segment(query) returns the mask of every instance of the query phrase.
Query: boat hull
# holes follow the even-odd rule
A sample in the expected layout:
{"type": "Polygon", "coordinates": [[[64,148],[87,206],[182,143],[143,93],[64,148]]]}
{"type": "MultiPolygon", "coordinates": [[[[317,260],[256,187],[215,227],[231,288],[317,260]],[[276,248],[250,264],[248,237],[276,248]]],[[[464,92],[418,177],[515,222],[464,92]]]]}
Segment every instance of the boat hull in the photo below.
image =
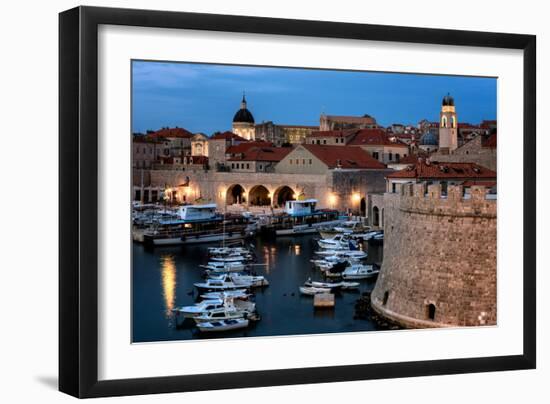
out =
{"type": "Polygon", "coordinates": [[[231,235],[220,233],[218,234],[212,234],[192,236],[185,237],[157,238],[145,235],[143,238],[145,243],[157,246],[180,245],[207,243],[211,243],[225,241],[241,240],[251,236],[251,233],[245,234],[235,233],[231,235]]]}

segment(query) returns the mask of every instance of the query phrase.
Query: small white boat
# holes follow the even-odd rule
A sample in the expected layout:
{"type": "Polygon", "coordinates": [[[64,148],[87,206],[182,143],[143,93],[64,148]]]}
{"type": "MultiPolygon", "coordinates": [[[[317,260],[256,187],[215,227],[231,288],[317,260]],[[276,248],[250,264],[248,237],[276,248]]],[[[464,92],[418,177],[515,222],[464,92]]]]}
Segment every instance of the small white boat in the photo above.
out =
{"type": "Polygon", "coordinates": [[[372,265],[352,264],[351,266],[346,268],[344,272],[341,275],[343,279],[348,279],[348,280],[352,279],[356,280],[363,279],[367,279],[375,276],[379,273],[379,269],[376,268],[372,265]]]}
{"type": "Polygon", "coordinates": [[[329,288],[319,288],[311,286],[300,286],[299,289],[302,294],[312,296],[316,294],[330,293],[331,289],[329,288]]]}
{"type": "Polygon", "coordinates": [[[233,254],[232,255],[211,257],[210,259],[213,261],[224,262],[241,262],[246,261],[251,259],[251,257],[247,255],[233,254]]]}
{"type": "Polygon", "coordinates": [[[323,239],[329,239],[333,237],[338,234],[344,234],[349,236],[353,236],[363,231],[368,230],[368,227],[366,227],[359,221],[345,221],[341,225],[333,227],[324,227],[318,230],[320,234],[323,239]]]}
{"type": "Polygon", "coordinates": [[[223,308],[224,304],[224,301],[220,299],[213,299],[209,300],[205,300],[201,302],[194,305],[175,308],[172,311],[177,315],[182,314],[184,318],[192,318],[203,314],[216,309],[223,308]]]}
{"type": "Polygon", "coordinates": [[[243,300],[234,300],[230,298],[225,301],[224,306],[207,312],[194,317],[193,318],[197,324],[205,322],[217,321],[242,318],[251,319],[256,318],[256,304],[252,302],[243,300]]]}
{"type": "Polygon", "coordinates": [[[225,278],[219,279],[208,279],[204,282],[194,283],[194,286],[200,291],[222,291],[238,289],[249,288],[252,286],[250,282],[242,282],[236,283],[225,278]]]}
{"type": "Polygon", "coordinates": [[[350,258],[353,259],[362,259],[367,257],[367,252],[358,250],[350,251],[351,250],[346,251],[340,250],[321,250],[314,253],[318,255],[325,257],[333,257],[331,256],[337,257],[341,259],[345,258],[346,259],[350,258]]]}
{"type": "Polygon", "coordinates": [[[380,234],[380,231],[367,231],[369,232],[358,234],[356,236],[357,238],[361,238],[365,241],[367,241],[369,240],[378,234],[380,234]]]}
{"type": "Polygon", "coordinates": [[[355,289],[359,288],[360,284],[361,283],[355,282],[344,282],[346,281],[338,282],[325,282],[313,281],[311,282],[306,282],[305,286],[310,286],[318,288],[328,288],[332,290],[335,289],[344,289],[348,290],[355,289]]]}
{"type": "Polygon", "coordinates": [[[238,273],[225,273],[218,275],[213,275],[208,279],[217,280],[224,280],[227,282],[232,282],[236,284],[241,284],[245,283],[250,284],[250,287],[259,287],[268,286],[269,284],[268,280],[263,276],[245,275],[238,273]]]}
{"type": "Polygon", "coordinates": [[[342,285],[341,282],[328,282],[312,281],[308,281],[303,285],[307,287],[324,288],[332,290],[341,288],[342,285]]]}
{"type": "Polygon", "coordinates": [[[318,240],[318,244],[321,248],[325,249],[334,250],[349,250],[353,251],[358,249],[357,244],[354,240],[352,240],[347,236],[338,234],[334,237],[330,239],[322,239],[318,240]]]}
{"type": "Polygon", "coordinates": [[[234,290],[228,290],[220,292],[208,292],[200,295],[201,298],[209,300],[218,299],[223,300],[228,297],[239,298],[246,298],[250,296],[246,289],[238,289],[234,290]]]}
{"type": "Polygon", "coordinates": [[[234,272],[239,272],[244,270],[246,266],[243,262],[229,262],[211,261],[204,265],[200,265],[200,267],[204,268],[209,271],[217,273],[234,272]]]}
{"type": "Polygon", "coordinates": [[[197,328],[202,332],[216,332],[233,330],[238,329],[247,328],[249,324],[249,320],[242,318],[233,319],[218,321],[206,322],[197,324],[197,328]]]}
{"type": "Polygon", "coordinates": [[[246,248],[242,247],[209,247],[208,250],[209,254],[213,256],[217,256],[236,255],[236,254],[243,255],[247,255],[251,252],[246,248]]]}

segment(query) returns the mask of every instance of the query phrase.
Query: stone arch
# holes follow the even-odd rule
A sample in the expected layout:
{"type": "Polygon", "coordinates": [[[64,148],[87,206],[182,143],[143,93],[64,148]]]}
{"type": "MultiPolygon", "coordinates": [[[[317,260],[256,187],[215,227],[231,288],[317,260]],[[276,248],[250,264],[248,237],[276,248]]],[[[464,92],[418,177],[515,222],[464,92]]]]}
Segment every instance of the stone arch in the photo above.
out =
{"type": "Polygon", "coordinates": [[[226,204],[229,205],[238,204],[242,204],[246,202],[246,192],[243,186],[239,184],[234,184],[227,188],[226,195],[226,204]]]}
{"type": "Polygon", "coordinates": [[[290,187],[286,185],[285,185],[278,187],[273,194],[273,205],[281,207],[285,205],[286,201],[293,200],[295,199],[295,194],[294,190],[290,187]]]}
{"type": "Polygon", "coordinates": [[[435,304],[433,303],[431,303],[426,306],[426,315],[428,320],[435,320],[436,308],[435,304]]]}
{"type": "Polygon", "coordinates": [[[364,196],[360,201],[360,215],[364,217],[366,216],[367,208],[367,204],[366,199],[364,196]]]}
{"type": "Polygon", "coordinates": [[[374,206],[372,210],[373,212],[372,225],[375,226],[379,226],[380,224],[380,212],[378,207],[376,206],[374,206]]]}
{"type": "Polygon", "coordinates": [[[250,189],[248,197],[249,199],[249,204],[253,206],[270,206],[271,204],[270,191],[263,185],[255,185],[250,189]]]}

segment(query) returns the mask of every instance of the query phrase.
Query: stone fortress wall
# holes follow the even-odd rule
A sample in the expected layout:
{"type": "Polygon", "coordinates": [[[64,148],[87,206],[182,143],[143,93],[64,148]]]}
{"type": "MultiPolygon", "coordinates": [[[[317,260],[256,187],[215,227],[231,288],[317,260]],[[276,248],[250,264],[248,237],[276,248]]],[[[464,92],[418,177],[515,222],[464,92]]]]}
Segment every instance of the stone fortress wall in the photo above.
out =
{"type": "Polygon", "coordinates": [[[403,185],[397,194],[384,194],[385,228],[384,257],[381,271],[371,297],[372,306],[381,315],[407,328],[495,325],[497,320],[496,303],[496,254],[497,200],[487,195],[487,189],[479,186],[471,187],[470,194],[464,195],[462,186],[449,186],[447,196],[442,196],[441,185],[429,185],[426,192],[426,183],[403,185]]]}

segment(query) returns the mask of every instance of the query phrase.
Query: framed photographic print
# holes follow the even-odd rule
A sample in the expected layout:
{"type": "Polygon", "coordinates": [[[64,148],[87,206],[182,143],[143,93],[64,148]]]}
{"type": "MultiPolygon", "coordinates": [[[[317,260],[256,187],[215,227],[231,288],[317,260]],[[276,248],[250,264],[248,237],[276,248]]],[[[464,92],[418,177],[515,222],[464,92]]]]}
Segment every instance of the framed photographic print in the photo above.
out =
{"type": "Polygon", "coordinates": [[[191,13],[78,7],[60,15],[60,390],[78,398],[509,370],[535,368],[535,36],[191,13]]]}

